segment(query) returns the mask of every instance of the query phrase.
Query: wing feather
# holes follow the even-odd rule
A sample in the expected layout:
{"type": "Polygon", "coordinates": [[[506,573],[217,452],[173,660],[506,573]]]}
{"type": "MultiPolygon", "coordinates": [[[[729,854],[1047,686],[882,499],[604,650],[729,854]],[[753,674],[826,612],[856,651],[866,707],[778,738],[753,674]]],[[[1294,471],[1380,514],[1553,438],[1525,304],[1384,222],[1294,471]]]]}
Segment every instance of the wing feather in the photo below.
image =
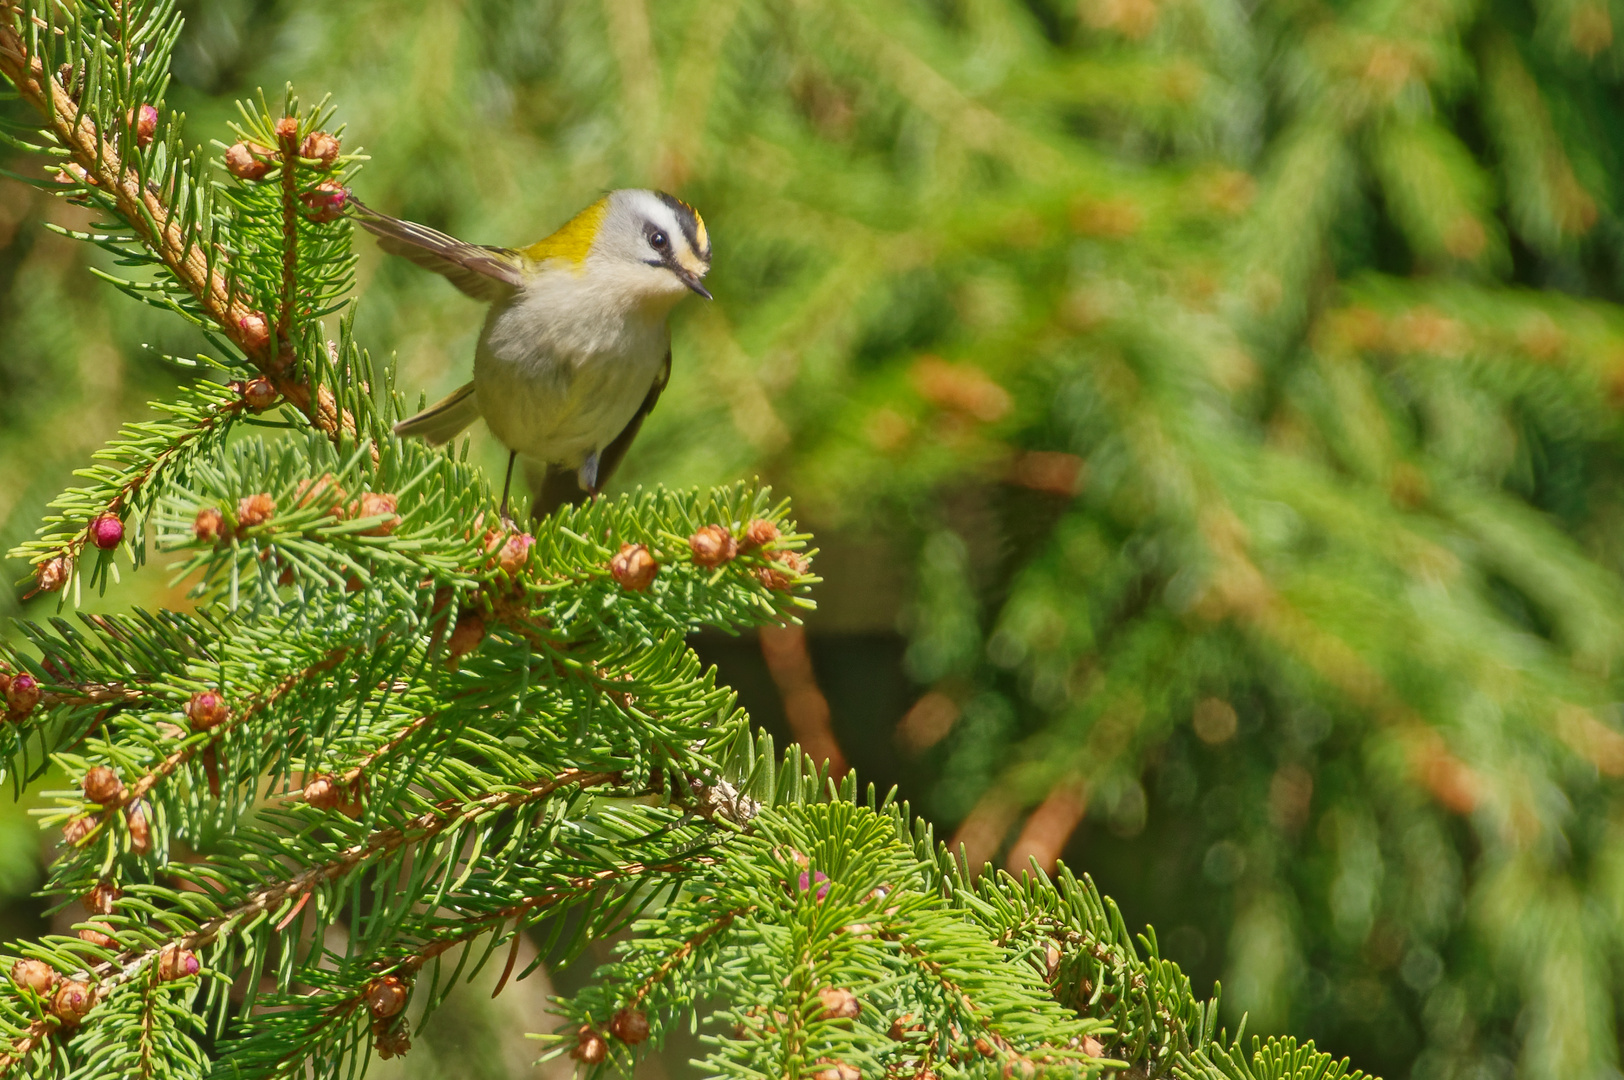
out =
{"type": "Polygon", "coordinates": [[[356,221],[379,238],[379,247],[386,252],[404,257],[445,277],[462,292],[478,300],[494,302],[508,298],[525,282],[521,271],[523,256],[511,249],[466,243],[429,227],[388,216],[352,199],[356,221]]]}

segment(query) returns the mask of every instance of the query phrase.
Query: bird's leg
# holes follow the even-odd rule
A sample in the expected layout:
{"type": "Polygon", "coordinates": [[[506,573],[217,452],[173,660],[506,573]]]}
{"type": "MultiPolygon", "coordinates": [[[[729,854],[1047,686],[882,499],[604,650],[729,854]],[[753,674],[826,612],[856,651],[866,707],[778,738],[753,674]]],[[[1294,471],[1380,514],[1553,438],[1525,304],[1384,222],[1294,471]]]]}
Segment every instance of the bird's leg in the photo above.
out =
{"type": "Polygon", "coordinates": [[[587,457],[578,470],[578,484],[584,490],[595,496],[599,491],[598,476],[600,464],[600,451],[594,450],[587,457]]]}
{"type": "Polygon", "coordinates": [[[505,527],[511,531],[516,527],[514,521],[509,512],[509,496],[512,473],[518,452],[510,450],[510,454],[506,472],[500,510],[501,519],[505,527]]]}

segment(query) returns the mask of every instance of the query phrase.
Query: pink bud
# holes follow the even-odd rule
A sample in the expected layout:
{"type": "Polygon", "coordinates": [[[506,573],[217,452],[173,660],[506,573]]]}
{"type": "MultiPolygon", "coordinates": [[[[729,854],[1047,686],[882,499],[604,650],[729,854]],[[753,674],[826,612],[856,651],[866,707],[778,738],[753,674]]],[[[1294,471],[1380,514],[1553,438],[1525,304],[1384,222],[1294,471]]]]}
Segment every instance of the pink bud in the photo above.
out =
{"type": "Polygon", "coordinates": [[[303,193],[299,197],[309,210],[306,216],[314,223],[327,223],[337,219],[343,215],[351,194],[348,189],[333,181],[324,181],[311,190],[303,193]]]}
{"type": "Polygon", "coordinates": [[[40,700],[41,692],[37,681],[28,673],[19,673],[12,677],[5,691],[6,702],[14,717],[20,717],[30,713],[40,700]]]}
{"type": "Polygon", "coordinates": [[[122,542],[124,537],[124,525],[115,513],[102,513],[90,525],[89,533],[91,541],[100,550],[112,550],[122,542]]]}
{"type": "Polygon", "coordinates": [[[135,130],[137,145],[143,149],[152,143],[154,138],[159,117],[157,109],[149,104],[144,104],[132,112],[129,119],[135,130]]]}

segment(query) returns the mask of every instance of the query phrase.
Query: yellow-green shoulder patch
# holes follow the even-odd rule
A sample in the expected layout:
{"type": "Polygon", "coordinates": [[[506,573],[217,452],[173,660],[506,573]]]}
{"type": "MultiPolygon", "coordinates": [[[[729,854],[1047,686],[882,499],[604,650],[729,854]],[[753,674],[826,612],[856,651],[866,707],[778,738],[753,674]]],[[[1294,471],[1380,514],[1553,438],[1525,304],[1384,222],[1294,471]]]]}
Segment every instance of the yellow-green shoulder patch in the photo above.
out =
{"type": "Polygon", "coordinates": [[[529,259],[539,262],[555,258],[564,259],[575,264],[583,262],[590,250],[608,209],[606,197],[593,203],[552,234],[522,250],[529,259]]]}

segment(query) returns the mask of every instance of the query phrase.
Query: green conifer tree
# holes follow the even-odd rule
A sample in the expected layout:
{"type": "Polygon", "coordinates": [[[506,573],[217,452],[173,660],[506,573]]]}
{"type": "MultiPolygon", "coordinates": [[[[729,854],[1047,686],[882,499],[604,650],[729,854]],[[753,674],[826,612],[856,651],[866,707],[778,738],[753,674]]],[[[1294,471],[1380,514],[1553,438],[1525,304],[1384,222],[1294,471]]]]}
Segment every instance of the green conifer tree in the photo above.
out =
{"type": "Polygon", "coordinates": [[[115,286],[196,326],[208,341],[193,382],[105,446],[23,549],[35,593],[58,595],[65,611],[156,547],[181,553],[195,608],[31,622],[4,652],[2,754],[14,784],[35,783],[54,762],[74,781],[44,821],[63,828],[47,891],[92,912],[73,934],[11,944],[0,1008],[0,1074],[63,1077],[339,1076],[409,1050],[408,1005],[420,1022],[470,972],[491,961],[513,978],[520,932],[547,927],[546,958],[569,958],[587,941],[626,929],[616,960],[562,1007],[570,1025],[544,1041],[594,1071],[628,1064],[679,1024],[702,1024],[710,1075],[815,1077],[1095,1075],[1106,1070],[1231,1080],[1335,1079],[1346,1066],[1290,1040],[1232,1041],[1149,934],[1137,939],[1087,881],[970,873],[901,805],[760,739],[683,641],[693,627],[735,629],[793,618],[812,577],[788,508],[749,484],[685,494],[642,492],[561,513],[522,535],[495,528],[487,479],[458,455],[393,438],[403,396],[351,335],[351,229],[342,212],[355,166],[325,105],[246,106],[222,155],[189,147],[164,99],[180,23],[173,0],[0,2],[0,70],[35,120],[12,141],[50,160],[52,191],[91,208],[96,224],[79,236],[116,256],[115,286]],[[729,560],[700,566],[690,537],[719,524],[741,545],[729,560]]]}

